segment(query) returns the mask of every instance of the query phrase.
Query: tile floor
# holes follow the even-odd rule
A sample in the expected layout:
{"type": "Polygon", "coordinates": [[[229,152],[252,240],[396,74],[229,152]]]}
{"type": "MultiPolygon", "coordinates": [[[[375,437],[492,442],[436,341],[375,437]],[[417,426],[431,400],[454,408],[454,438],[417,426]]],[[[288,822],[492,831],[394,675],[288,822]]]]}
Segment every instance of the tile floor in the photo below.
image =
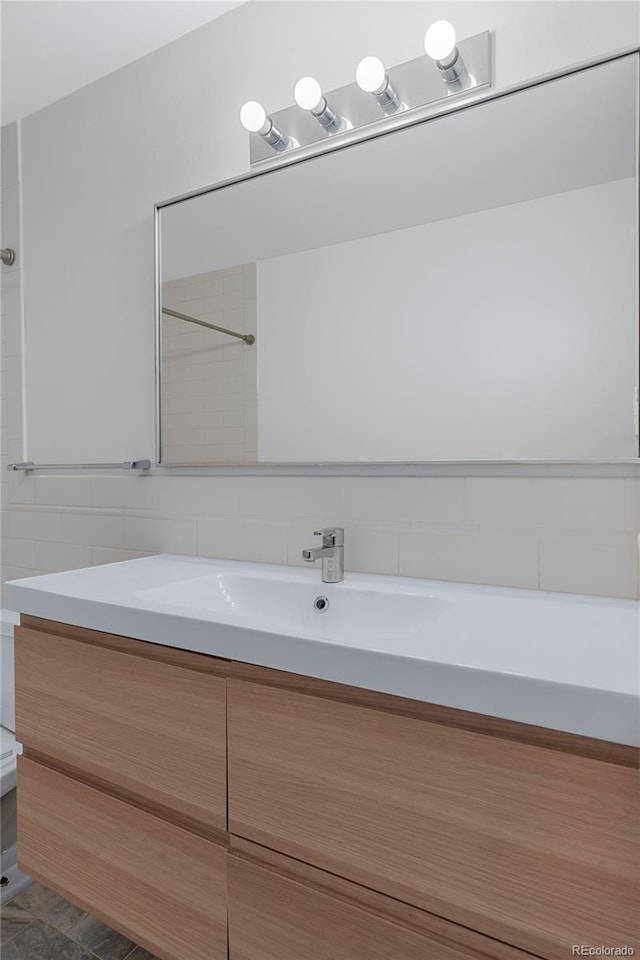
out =
{"type": "Polygon", "coordinates": [[[2,960],[156,960],[150,953],[89,915],[44,886],[35,883],[1,908],[0,916],[0,939],[2,960]]]}

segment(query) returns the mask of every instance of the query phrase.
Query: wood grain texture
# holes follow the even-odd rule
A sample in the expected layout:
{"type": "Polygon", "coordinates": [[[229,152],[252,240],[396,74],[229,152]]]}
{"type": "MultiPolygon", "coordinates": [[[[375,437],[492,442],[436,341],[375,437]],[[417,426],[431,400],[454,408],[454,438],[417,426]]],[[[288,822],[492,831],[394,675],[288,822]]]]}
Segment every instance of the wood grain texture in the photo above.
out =
{"type": "Polygon", "coordinates": [[[63,763],[32,750],[23,751],[23,756],[32,761],[103,792],[114,798],[135,806],[141,810],[214,842],[226,849],[229,845],[229,833],[225,830],[206,826],[200,821],[161,804],[154,800],[150,800],[138,793],[125,789],[111,781],[104,779],[93,774],[89,774],[75,766],[63,763]]]}
{"type": "Polygon", "coordinates": [[[211,830],[226,830],[226,680],[222,677],[112,648],[18,626],[16,630],[16,736],[24,745],[26,753],[36,753],[157,805],[159,812],[175,814],[211,830]]]}
{"type": "MultiPolygon", "coordinates": [[[[371,912],[358,904],[328,893],[326,889],[298,882],[291,878],[238,858],[230,857],[228,867],[229,921],[229,960],[357,960],[485,960],[496,955],[469,950],[428,937],[417,928],[405,925],[379,912],[371,912]]],[[[511,957],[526,957],[513,951],[511,957]]]]}
{"type": "MultiPolygon", "coordinates": [[[[260,889],[267,874],[270,887],[274,880],[288,880],[311,890],[314,896],[308,903],[315,904],[315,892],[358,910],[357,927],[362,923],[361,911],[366,911],[368,925],[372,915],[401,928],[417,935],[422,948],[421,958],[469,957],[496,960],[530,960],[531,955],[462,926],[323,871],[241,838],[232,837],[228,873],[229,911],[234,914],[242,902],[248,901],[248,910],[257,912],[258,918],[266,913],[268,925],[277,929],[277,918],[288,911],[288,896],[284,908],[266,909],[261,893],[256,894],[251,891],[260,889]],[[257,882],[245,883],[243,866],[256,866],[264,872],[257,882]]],[[[336,941],[331,939],[335,921],[328,920],[321,931],[330,956],[340,956],[336,941]]],[[[405,956],[401,948],[406,942],[403,936],[384,956],[396,960],[405,956]]],[[[243,927],[235,943],[244,942],[244,926],[248,916],[236,927],[243,927]]],[[[354,956],[359,958],[361,945],[357,939],[352,946],[354,956]]],[[[349,943],[349,934],[340,930],[340,942],[349,943]]],[[[322,913],[320,906],[312,906],[311,914],[322,913]]],[[[304,917],[302,922],[305,929],[313,919],[304,917]]],[[[365,941],[367,950],[371,950],[370,943],[365,941]]],[[[362,954],[368,960],[368,952],[362,954]]]]}
{"type": "Polygon", "coordinates": [[[151,642],[147,640],[134,639],[58,622],[43,619],[28,615],[21,615],[21,625],[41,633],[48,633],[104,647],[133,655],[155,660],[204,673],[210,673],[225,678],[230,672],[230,661],[207,655],[151,642]]]}
{"type": "Polygon", "coordinates": [[[226,960],[226,851],[217,845],[20,756],[18,779],[19,861],[22,869],[148,950],[162,960],[226,960]]]}
{"type": "Polygon", "coordinates": [[[628,944],[640,950],[638,923],[638,781],[636,770],[450,726],[232,678],[228,683],[229,831],[550,960],[565,960],[573,944],[628,944]]]}
{"type": "Polygon", "coordinates": [[[528,744],[626,766],[636,769],[640,766],[640,750],[636,747],[578,735],[552,729],[397,696],[240,662],[232,661],[229,674],[235,678],[326,698],[438,724],[481,733],[485,735],[528,744]]]}

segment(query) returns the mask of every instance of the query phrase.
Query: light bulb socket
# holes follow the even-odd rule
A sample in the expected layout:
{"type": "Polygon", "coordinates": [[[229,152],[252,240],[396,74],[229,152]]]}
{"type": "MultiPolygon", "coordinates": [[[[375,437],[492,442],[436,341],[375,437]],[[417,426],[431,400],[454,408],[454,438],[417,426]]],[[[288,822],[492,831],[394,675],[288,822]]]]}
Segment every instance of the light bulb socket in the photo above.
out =
{"type": "Polygon", "coordinates": [[[443,80],[449,88],[457,92],[468,88],[471,84],[470,78],[463,60],[456,45],[446,60],[437,60],[436,64],[443,80]]]}
{"type": "Polygon", "coordinates": [[[391,83],[388,76],[386,76],[386,82],[381,89],[372,93],[372,95],[385,114],[390,115],[398,111],[402,105],[396,90],[391,83]]]}
{"type": "Polygon", "coordinates": [[[311,115],[317,120],[326,132],[333,133],[340,132],[343,128],[343,121],[329,105],[326,97],[322,96],[321,100],[316,106],[310,110],[311,115]]]}
{"type": "Polygon", "coordinates": [[[268,116],[264,125],[259,134],[265,142],[277,152],[281,152],[287,149],[289,145],[289,139],[273,122],[268,116]]]}

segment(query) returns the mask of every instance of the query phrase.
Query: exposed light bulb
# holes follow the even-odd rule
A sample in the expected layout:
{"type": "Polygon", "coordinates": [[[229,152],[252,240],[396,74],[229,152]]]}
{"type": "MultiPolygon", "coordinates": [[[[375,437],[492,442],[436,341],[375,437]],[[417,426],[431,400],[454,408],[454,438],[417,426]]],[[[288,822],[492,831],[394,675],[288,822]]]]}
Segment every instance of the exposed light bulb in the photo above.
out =
{"type": "Polygon", "coordinates": [[[266,112],[265,108],[257,101],[247,101],[242,105],[239,116],[241,124],[248,132],[260,135],[265,142],[277,152],[281,152],[297,144],[275,125],[266,112]]]}
{"type": "Polygon", "coordinates": [[[388,83],[388,79],[383,62],[378,58],[374,56],[368,56],[361,60],[358,65],[356,71],[356,84],[365,92],[373,94],[381,94],[385,89],[388,83]]]}
{"type": "Polygon", "coordinates": [[[298,106],[309,111],[318,111],[323,106],[324,98],[320,84],[314,77],[307,76],[298,80],[294,89],[294,98],[298,106]]]}
{"type": "Polygon", "coordinates": [[[345,121],[337,115],[334,109],[329,105],[318,80],[313,77],[306,76],[298,80],[294,89],[294,98],[298,106],[303,109],[309,111],[327,133],[332,134],[342,131],[346,125],[345,121]]]}
{"type": "Polygon", "coordinates": [[[256,133],[266,132],[265,128],[269,125],[266,111],[262,105],[256,101],[247,101],[242,106],[240,112],[240,121],[243,127],[249,132],[256,133]]]}
{"type": "Polygon", "coordinates": [[[465,90],[474,85],[473,78],[469,76],[463,59],[456,44],[456,35],[454,27],[447,21],[441,20],[433,23],[425,33],[424,46],[426,54],[434,61],[443,81],[447,86],[449,93],[458,93],[465,90]]]}
{"type": "Polygon", "coordinates": [[[379,58],[370,55],[359,62],[356,71],[356,82],[360,89],[373,96],[385,115],[391,115],[404,107],[396,91],[392,85],[383,63],[379,58]]]}
{"type": "Polygon", "coordinates": [[[433,23],[428,29],[425,34],[424,41],[424,48],[427,55],[432,59],[441,62],[446,62],[454,52],[456,48],[456,35],[454,27],[450,22],[444,20],[440,20],[433,23]]]}

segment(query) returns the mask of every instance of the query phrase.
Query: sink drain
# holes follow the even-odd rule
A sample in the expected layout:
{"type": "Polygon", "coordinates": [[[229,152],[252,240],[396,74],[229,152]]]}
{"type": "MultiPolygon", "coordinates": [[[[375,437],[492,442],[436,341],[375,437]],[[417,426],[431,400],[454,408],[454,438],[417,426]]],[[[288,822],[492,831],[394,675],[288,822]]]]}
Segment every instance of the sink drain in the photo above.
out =
{"type": "Polygon", "coordinates": [[[313,605],[315,610],[320,613],[324,612],[328,609],[329,605],[329,599],[325,596],[318,596],[314,601],[313,605]]]}

